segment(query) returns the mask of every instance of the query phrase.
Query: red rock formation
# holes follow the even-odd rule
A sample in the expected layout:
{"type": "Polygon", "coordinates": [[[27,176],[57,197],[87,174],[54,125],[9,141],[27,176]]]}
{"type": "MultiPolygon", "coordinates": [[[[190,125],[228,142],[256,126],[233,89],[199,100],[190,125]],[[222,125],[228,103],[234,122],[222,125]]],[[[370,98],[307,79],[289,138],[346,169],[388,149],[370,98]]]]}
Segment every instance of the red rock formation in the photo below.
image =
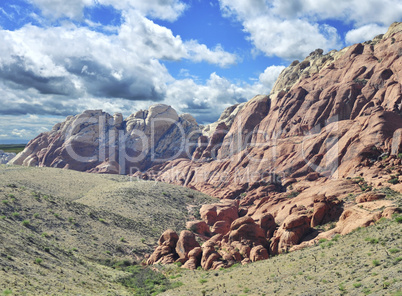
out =
{"type": "Polygon", "coordinates": [[[205,221],[207,225],[212,226],[218,221],[226,221],[230,223],[238,218],[238,203],[235,201],[231,201],[227,200],[229,201],[224,201],[220,203],[215,204],[203,205],[200,210],[201,218],[205,221]]]}
{"type": "Polygon", "coordinates": [[[354,176],[357,167],[365,161],[377,156],[377,150],[394,155],[401,152],[402,104],[402,61],[400,57],[400,45],[402,41],[401,24],[393,27],[389,34],[372,42],[357,44],[339,52],[332,51],[324,56],[320,50],[313,53],[304,62],[292,65],[282,73],[270,97],[258,96],[243,106],[234,119],[218,153],[218,161],[205,162],[201,160],[195,161],[181,159],[175,160],[151,172],[156,175],[158,180],[183,185],[177,176],[191,174],[191,178],[186,185],[209,194],[223,198],[238,198],[246,191],[248,200],[240,204],[249,206],[256,200],[271,195],[269,191],[257,193],[258,188],[249,188],[250,184],[263,180],[269,183],[273,172],[282,177],[289,177],[293,180],[304,176],[311,180],[315,180],[320,177],[341,177],[354,176]],[[296,75],[297,79],[289,78],[296,75]]]}
{"type": "Polygon", "coordinates": [[[175,250],[179,257],[179,260],[184,262],[188,260],[189,258],[189,252],[196,248],[200,247],[199,243],[196,240],[195,234],[190,231],[184,230],[180,233],[180,234],[179,238],[177,242],[175,250]]]}
{"type": "Polygon", "coordinates": [[[211,232],[208,225],[207,225],[205,221],[188,221],[186,224],[186,228],[197,234],[205,236],[211,236],[211,232]]]}
{"type": "Polygon", "coordinates": [[[386,195],[382,193],[373,192],[369,192],[360,195],[356,197],[356,203],[360,203],[373,201],[375,200],[384,199],[386,195]]]}
{"type": "Polygon", "coordinates": [[[158,246],[150,257],[147,261],[148,266],[149,265],[157,263],[161,263],[166,264],[173,263],[177,260],[178,256],[175,250],[177,242],[179,238],[176,232],[170,229],[163,233],[158,241],[158,246]]]}
{"type": "Polygon", "coordinates": [[[310,218],[306,215],[302,215],[294,214],[287,217],[281,226],[274,235],[270,248],[271,248],[273,254],[276,254],[288,251],[291,247],[300,243],[302,238],[306,235],[310,228],[310,218]]]}

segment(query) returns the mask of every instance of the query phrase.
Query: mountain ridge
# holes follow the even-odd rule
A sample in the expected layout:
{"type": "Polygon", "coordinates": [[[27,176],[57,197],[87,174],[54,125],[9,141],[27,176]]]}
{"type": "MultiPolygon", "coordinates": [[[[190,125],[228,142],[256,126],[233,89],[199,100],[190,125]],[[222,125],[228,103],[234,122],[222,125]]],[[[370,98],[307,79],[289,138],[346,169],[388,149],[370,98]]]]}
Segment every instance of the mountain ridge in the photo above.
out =
{"type": "Polygon", "coordinates": [[[355,44],[340,51],[332,51],[324,55],[320,49],[313,52],[302,62],[295,61],[281,73],[270,95],[258,95],[246,103],[227,108],[218,122],[207,126],[203,132],[191,115],[180,115],[168,105],[152,105],[148,111],[139,111],[125,120],[118,114],[112,116],[101,111],[87,111],[55,126],[51,132],[42,134],[30,142],[25,150],[16,156],[10,163],[27,165],[50,166],[99,173],[124,173],[140,179],[153,180],[184,186],[220,198],[224,202],[203,206],[200,211],[201,220],[189,220],[189,231],[182,231],[180,235],[169,230],[163,234],[154,253],[148,258],[148,264],[180,262],[189,268],[217,269],[230,266],[237,262],[257,261],[278,254],[314,245],[321,239],[329,239],[338,234],[347,234],[359,227],[371,225],[382,218],[389,218],[400,211],[400,194],[402,185],[402,23],[394,23],[386,34],[368,42],[355,44]],[[196,240],[196,236],[204,241],[200,246],[196,240]]]}

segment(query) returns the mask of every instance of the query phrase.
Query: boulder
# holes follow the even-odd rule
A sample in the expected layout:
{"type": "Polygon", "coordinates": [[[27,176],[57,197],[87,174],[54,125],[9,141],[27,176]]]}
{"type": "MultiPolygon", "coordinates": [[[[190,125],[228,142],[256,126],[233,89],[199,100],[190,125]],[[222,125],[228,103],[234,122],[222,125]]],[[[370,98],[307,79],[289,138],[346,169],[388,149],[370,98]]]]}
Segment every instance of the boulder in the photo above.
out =
{"type": "Polygon", "coordinates": [[[211,236],[211,232],[206,222],[201,220],[202,221],[188,221],[186,224],[186,228],[191,231],[197,234],[205,236],[211,236]]]}
{"type": "Polygon", "coordinates": [[[214,204],[204,205],[201,207],[200,212],[201,218],[205,221],[207,225],[212,226],[218,221],[226,221],[230,223],[238,218],[238,203],[235,201],[222,201],[224,202],[214,204]]]}
{"type": "Polygon", "coordinates": [[[161,236],[158,241],[158,246],[148,259],[147,261],[147,265],[150,265],[158,263],[167,264],[174,263],[179,257],[175,250],[177,242],[179,238],[176,232],[168,228],[161,236]]]}
{"type": "Polygon", "coordinates": [[[250,259],[253,263],[254,262],[262,260],[265,260],[269,258],[268,251],[268,250],[261,245],[260,245],[252,248],[250,252],[250,259]]]}
{"type": "Polygon", "coordinates": [[[229,232],[230,228],[230,224],[229,221],[217,221],[211,228],[211,232],[214,234],[220,234],[224,235],[229,232]]]}
{"type": "Polygon", "coordinates": [[[267,238],[271,238],[277,226],[277,225],[274,218],[272,214],[266,213],[267,214],[263,214],[258,220],[258,225],[265,231],[266,235],[267,238]]]}
{"type": "Polygon", "coordinates": [[[381,199],[384,199],[386,195],[382,193],[376,192],[366,192],[368,193],[364,193],[356,197],[356,203],[361,203],[373,201],[381,199]]]}
{"type": "Polygon", "coordinates": [[[313,181],[317,180],[320,176],[321,175],[317,172],[313,172],[309,173],[306,177],[306,180],[309,181],[313,181]]]}
{"type": "Polygon", "coordinates": [[[255,245],[263,245],[264,247],[268,247],[268,243],[264,231],[261,227],[257,225],[251,217],[246,216],[236,220],[232,223],[230,232],[228,234],[228,241],[231,243],[235,241],[241,242],[250,246],[255,245]]]}
{"type": "Polygon", "coordinates": [[[187,230],[183,230],[180,234],[179,238],[177,242],[176,247],[175,249],[180,258],[186,260],[188,259],[188,253],[195,248],[200,247],[199,243],[196,240],[196,238],[193,232],[187,230]]]}
{"type": "Polygon", "coordinates": [[[311,227],[316,227],[314,226],[325,224],[331,221],[337,220],[341,214],[343,209],[342,208],[342,202],[334,196],[330,197],[326,197],[326,196],[322,194],[315,197],[314,198],[313,214],[311,220],[311,227]]]}
{"type": "Polygon", "coordinates": [[[293,215],[288,216],[276,232],[270,246],[273,254],[277,254],[279,253],[286,252],[293,246],[299,244],[304,236],[309,232],[310,228],[310,218],[306,215],[291,214],[293,215]]]}
{"type": "Polygon", "coordinates": [[[158,241],[158,245],[163,245],[168,246],[172,248],[175,248],[179,237],[176,232],[170,229],[168,229],[162,234],[158,241]]]}
{"type": "Polygon", "coordinates": [[[202,251],[201,265],[204,270],[210,270],[214,262],[218,260],[222,256],[218,253],[217,253],[214,247],[214,245],[208,245],[204,246],[203,244],[202,251]]]}
{"type": "Polygon", "coordinates": [[[194,270],[195,269],[199,266],[201,261],[202,251],[201,247],[195,247],[195,248],[191,250],[188,254],[188,258],[189,258],[184,264],[182,267],[183,268],[194,270]]]}

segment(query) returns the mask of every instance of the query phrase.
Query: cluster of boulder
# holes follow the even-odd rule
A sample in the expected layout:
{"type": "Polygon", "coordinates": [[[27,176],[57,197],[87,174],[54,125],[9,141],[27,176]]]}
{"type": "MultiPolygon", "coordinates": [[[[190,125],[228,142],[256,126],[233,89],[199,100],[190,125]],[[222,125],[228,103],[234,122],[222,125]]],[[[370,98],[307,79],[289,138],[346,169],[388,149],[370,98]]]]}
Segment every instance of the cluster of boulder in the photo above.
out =
{"type": "MultiPolygon", "coordinates": [[[[362,193],[355,181],[350,180],[328,182],[326,187],[321,188],[323,193],[319,193],[318,186],[313,186],[302,193],[296,198],[283,197],[288,193],[278,193],[258,200],[253,205],[246,208],[239,205],[239,200],[222,200],[218,203],[203,205],[200,210],[201,220],[193,220],[186,223],[187,230],[180,231],[180,235],[170,229],[165,231],[158,241],[158,245],[153,254],[148,257],[147,264],[167,264],[180,262],[183,268],[194,269],[200,267],[206,270],[224,268],[229,267],[236,263],[244,264],[267,259],[272,256],[314,245],[322,238],[329,239],[336,234],[347,234],[359,227],[365,227],[371,225],[382,218],[389,218],[400,210],[391,200],[387,200],[384,193],[373,191],[362,193]],[[355,200],[350,200],[350,192],[357,192],[355,200]]],[[[304,182],[300,182],[302,187],[306,186],[304,182]]]]}
{"type": "Polygon", "coordinates": [[[313,211],[307,211],[304,207],[292,208],[291,212],[279,227],[272,213],[256,213],[250,216],[244,208],[239,207],[239,201],[233,200],[225,200],[215,204],[203,205],[200,210],[201,220],[187,222],[186,226],[188,230],[183,230],[179,235],[172,230],[165,231],[159,239],[158,246],[154,252],[148,259],[147,264],[160,263],[164,264],[178,262],[182,263],[184,268],[194,269],[200,266],[206,270],[230,266],[238,262],[243,264],[266,259],[273,255],[288,251],[292,247],[298,244],[312,231],[312,227],[322,223],[326,223],[330,217],[329,213],[342,203],[336,199],[330,199],[323,196],[314,198],[313,211]]]}

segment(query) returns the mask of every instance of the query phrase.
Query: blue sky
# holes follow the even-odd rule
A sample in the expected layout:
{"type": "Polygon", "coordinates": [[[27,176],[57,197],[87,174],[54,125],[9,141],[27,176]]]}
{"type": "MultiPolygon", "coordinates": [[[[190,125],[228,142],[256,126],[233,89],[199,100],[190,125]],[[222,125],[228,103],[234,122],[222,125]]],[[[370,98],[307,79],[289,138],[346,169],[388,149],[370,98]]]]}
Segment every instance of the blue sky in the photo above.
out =
{"type": "Polygon", "coordinates": [[[386,30],[393,21],[402,21],[402,3],[398,0],[368,0],[363,3],[359,0],[212,0],[208,1],[194,0],[26,0],[1,0],[0,8],[0,143],[24,142],[49,129],[68,115],[77,114],[87,109],[102,109],[110,113],[120,112],[127,116],[154,103],[170,104],[180,113],[191,113],[199,123],[208,123],[217,119],[225,107],[251,99],[256,94],[268,94],[280,72],[295,59],[301,60],[318,47],[326,52],[370,39],[386,30]]]}

